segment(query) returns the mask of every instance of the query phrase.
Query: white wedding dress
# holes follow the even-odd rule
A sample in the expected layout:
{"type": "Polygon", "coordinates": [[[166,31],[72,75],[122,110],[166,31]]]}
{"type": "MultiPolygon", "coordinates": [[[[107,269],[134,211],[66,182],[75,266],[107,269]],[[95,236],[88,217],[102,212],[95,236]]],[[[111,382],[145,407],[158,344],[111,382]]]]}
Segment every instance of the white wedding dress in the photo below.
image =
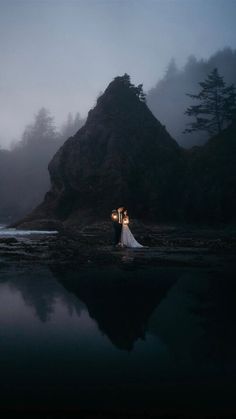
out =
{"type": "Polygon", "coordinates": [[[128,225],[123,223],[122,227],[121,236],[121,246],[132,248],[142,248],[143,246],[135,240],[135,239],[128,226],[128,225]]]}

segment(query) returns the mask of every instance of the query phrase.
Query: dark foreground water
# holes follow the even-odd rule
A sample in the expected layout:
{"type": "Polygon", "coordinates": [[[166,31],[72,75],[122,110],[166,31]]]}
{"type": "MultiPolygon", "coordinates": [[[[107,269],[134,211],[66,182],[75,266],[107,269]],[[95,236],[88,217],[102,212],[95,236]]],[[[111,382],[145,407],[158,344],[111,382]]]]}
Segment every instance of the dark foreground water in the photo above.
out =
{"type": "Polygon", "coordinates": [[[202,269],[144,267],[135,269],[128,266],[118,267],[75,269],[15,264],[8,264],[1,262],[0,268],[0,397],[2,409],[10,407],[24,408],[37,407],[43,408],[110,409],[126,408],[137,409],[202,409],[211,411],[233,410],[235,406],[234,384],[236,373],[236,285],[234,272],[202,269]]]}

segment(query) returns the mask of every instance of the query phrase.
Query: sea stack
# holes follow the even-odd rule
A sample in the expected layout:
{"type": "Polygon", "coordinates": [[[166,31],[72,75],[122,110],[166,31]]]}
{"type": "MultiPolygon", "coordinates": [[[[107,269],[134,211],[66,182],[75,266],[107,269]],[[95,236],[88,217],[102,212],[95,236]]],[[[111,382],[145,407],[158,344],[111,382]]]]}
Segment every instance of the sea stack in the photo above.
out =
{"type": "Polygon", "coordinates": [[[65,222],[71,219],[80,222],[81,218],[89,215],[99,219],[109,217],[110,211],[117,206],[124,205],[132,212],[133,216],[143,218],[153,217],[159,219],[170,218],[174,213],[178,197],[178,184],[182,163],[182,150],[160,122],[156,119],[147,106],[141,85],[135,87],[130,81],[130,77],[126,74],[121,77],[117,77],[110,83],[105,91],[97,100],[96,106],[89,111],[86,123],[74,136],[69,138],[54,156],[49,165],[49,170],[51,182],[51,189],[46,195],[44,201],[25,219],[24,223],[36,220],[56,220],[65,222]]]}

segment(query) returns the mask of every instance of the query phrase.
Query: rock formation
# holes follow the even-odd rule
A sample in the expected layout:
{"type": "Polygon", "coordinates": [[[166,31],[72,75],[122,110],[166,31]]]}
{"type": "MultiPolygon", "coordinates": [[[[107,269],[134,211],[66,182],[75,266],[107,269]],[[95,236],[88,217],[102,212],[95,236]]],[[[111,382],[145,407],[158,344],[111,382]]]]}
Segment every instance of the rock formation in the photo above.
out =
{"type": "Polygon", "coordinates": [[[183,221],[205,223],[227,223],[235,221],[236,207],[236,158],[235,123],[202,147],[194,147],[190,150],[183,150],[168,133],[165,128],[153,115],[146,105],[141,85],[136,87],[130,83],[129,75],[116,77],[98,99],[95,107],[89,113],[86,123],[74,136],[69,138],[54,156],[49,165],[51,188],[44,200],[32,213],[17,225],[27,228],[57,228],[57,223],[68,225],[86,224],[92,220],[108,219],[113,208],[123,205],[127,207],[131,217],[159,222],[183,221]]]}
{"type": "Polygon", "coordinates": [[[234,123],[226,129],[220,134],[212,138],[203,147],[195,147],[186,154],[186,160],[187,168],[185,178],[185,195],[183,205],[183,212],[185,215],[185,219],[192,222],[217,224],[222,223],[232,223],[236,221],[236,123],[234,123]]]}
{"type": "Polygon", "coordinates": [[[46,194],[44,202],[26,219],[29,221],[35,219],[58,219],[64,221],[94,215],[98,217],[107,218],[113,208],[122,205],[127,206],[132,215],[144,218],[154,216],[158,219],[171,218],[174,214],[176,206],[177,194],[176,178],[181,175],[182,151],[175,141],[168,133],[165,128],[153,115],[146,105],[141,86],[136,87],[130,83],[129,77],[126,73],[123,77],[116,77],[109,85],[102,96],[98,98],[95,108],[90,111],[86,122],[76,135],[68,139],[55,155],[49,165],[49,169],[51,181],[51,190],[46,194]]]}

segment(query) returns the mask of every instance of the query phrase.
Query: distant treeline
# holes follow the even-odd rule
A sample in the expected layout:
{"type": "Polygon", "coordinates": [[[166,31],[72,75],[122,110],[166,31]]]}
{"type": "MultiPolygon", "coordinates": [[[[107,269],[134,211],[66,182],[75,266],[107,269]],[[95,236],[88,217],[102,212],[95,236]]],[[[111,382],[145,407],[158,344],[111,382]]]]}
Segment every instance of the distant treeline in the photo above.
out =
{"type": "Polygon", "coordinates": [[[195,145],[200,145],[206,142],[209,137],[201,132],[189,134],[182,134],[189,120],[188,116],[184,114],[185,110],[192,104],[192,99],[186,94],[189,93],[197,94],[199,90],[199,82],[203,81],[210,72],[216,67],[227,84],[232,84],[236,85],[236,51],[230,48],[226,48],[217,52],[206,60],[198,60],[194,55],[190,56],[185,66],[181,69],[178,68],[174,59],[171,60],[164,76],[156,85],[156,86],[147,93],[147,104],[157,119],[163,123],[168,131],[180,145],[189,148],[195,145]]]}
{"type": "MultiPolygon", "coordinates": [[[[56,129],[53,118],[47,109],[41,108],[31,125],[27,126],[20,141],[13,146],[11,150],[0,150],[0,221],[7,220],[11,221],[24,216],[43,200],[44,195],[50,189],[50,183],[48,169],[48,164],[56,152],[70,136],[74,135],[81,127],[85,121],[81,119],[79,114],[73,116],[69,114],[67,120],[60,129],[56,129]]],[[[177,68],[173,58],[169,64],[165,76],[146,94],[146,102],[156,118],[165,126],[167,130],[180,145],[190,149],[193,145],[203,145],[208,139],[207,133],[199,132],[188,134],[183,134],[190,119],[185,113],[186,109],[192,104],[192,100],[187,94],[195,94],[199,92],[199,84],[213,69],[217,68],[227,84],[236,84],[236,50],[226,48],[212,55],[208,60],[197,60],[194,56],[190,56],[185,66],[181,69],[177,68]]]]}
{"type": "MultiPolygon", "coordinates": [[[[45,221],[61,222],[68,226],[86,224],[92,220],[107,219],[110,210],[121,204],[128,208],[132,218],[156,222],[185,222],[218,226],[236,223],[236,121],[234,117],[234,105],[232,109],[232,114],[224,127],[215,126],[215,114],[209,115],[211,128],[214,128],[214,133],[205,145],[192,147],[189,151],[180,147],[160,122],[155,117],[147,106],[141,87],[132,85],[128,74],[114,78],[99,98],[95,107],[89,111],[87,121],[74,137],[65,142],[49,164],[51,187],[44,200],[22,223],[30,225],[44,225],[45,221]]],[[[217,99],[223,98],[219,95],[221,79],[215,69],[203,84],[204,89],[209,88],[209,79],[211,88],[204,92],[204,105],[209,113],[215,105],[208,99],[215,96],[215,89],[217,85],[217,99]]],[[[219,109],[225,117],[225,105],[219,109]]],[[[226,87],[226,92],[231,92],[231,88],[226,87]]]]}
{"type": "Polygon", "coordinates": [[[48,164],[50,160],[66,139],[75,134],[84,122],[77,113],[74,117],[69,113],[67,120],[62,126],[60,130],[57,130],[54,124],[54,120],[47,109],[41,108],[35,117],[33,123],[27,126],[20,141],[13,145],[11,150],[0,150],[0,221],[11,221],[24,215],[35,207],[43,198],[50,185],[48,169],[48,164]]]}

